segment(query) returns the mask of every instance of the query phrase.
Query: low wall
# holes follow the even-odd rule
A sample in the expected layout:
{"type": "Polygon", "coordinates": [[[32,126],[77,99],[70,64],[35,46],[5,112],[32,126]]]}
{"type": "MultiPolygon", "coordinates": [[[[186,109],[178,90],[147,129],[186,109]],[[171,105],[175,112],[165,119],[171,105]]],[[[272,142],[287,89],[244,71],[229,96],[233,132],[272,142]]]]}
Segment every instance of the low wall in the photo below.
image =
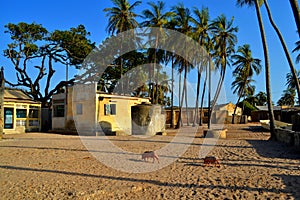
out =
{"type": "Polygon", "coordinates": [[[300,132],[290,131],[292,130],[282,129],[279,128],[275,130],[277,140],[281,142],[285,143],[292,146],[300,147],[300,132]]]}

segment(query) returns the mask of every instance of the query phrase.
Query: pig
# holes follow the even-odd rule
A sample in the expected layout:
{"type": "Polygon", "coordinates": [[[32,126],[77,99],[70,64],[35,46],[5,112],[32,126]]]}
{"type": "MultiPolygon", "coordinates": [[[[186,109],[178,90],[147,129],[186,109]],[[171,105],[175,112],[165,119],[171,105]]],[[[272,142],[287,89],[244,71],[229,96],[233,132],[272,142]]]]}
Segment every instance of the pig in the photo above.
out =
{"type": "Polygon", "coordinates": [[[213,164],[218,167],[220,167],[220,162],[216,157],[212,156],[205,156],[207,157],[203,158],[204,164],[206,166],[211,166],[209,165],[213,164]]]}
{"type": "Polygon", "coordinates": [[[148,157],[149,158],[151,158],[154,160],[152,161],[154,164],[155,158],[158,162],[159,164],[159,158],[157,154],[153,151],[145,151],[142,155],[142,159],[147,162],[148,157]]]}

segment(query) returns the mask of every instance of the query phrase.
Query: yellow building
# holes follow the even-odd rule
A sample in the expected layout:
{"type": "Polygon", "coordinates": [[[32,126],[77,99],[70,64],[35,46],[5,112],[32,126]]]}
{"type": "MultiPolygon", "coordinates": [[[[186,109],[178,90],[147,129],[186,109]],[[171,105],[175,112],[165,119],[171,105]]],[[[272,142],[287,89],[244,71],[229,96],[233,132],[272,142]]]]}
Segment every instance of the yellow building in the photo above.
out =
{"type": "Polygon", "coordinates": [[[41,103],[33,100],[27,95],[23,91],[15,89],[8,89],[6,88],[4,92],[4,134],[15,133],[23,133],[33,131],[40,131],[41,127],[41,103]]]}
{"type": "MultiPolygon", "coordinates": [[[[95,134],[95,132],[101,132],[110,133],[118,135],[132,135],[132,116],[131,110],[132,106],[143,104],[149,104],[150,102],[148,98],[143,98],[110,94],[102,93],[97,90],[97,84],[78,84],[68,89],[68,95],[64,93],[53,95],[52,124],[52,130],[72,131],[76,131],[80,134],[95,134]]],[[[158,132],[162,130],[157,130],[158,132]]]]}

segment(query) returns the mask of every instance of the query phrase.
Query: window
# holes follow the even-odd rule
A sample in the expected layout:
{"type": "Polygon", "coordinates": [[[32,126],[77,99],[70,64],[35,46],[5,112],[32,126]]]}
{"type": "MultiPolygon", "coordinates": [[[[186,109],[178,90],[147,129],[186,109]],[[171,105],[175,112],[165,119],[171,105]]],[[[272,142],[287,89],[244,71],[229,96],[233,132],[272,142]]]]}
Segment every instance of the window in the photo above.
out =
{"type": "Polygon", "coordinates": [[[78,115],[82,115],[83,113],[83,105],[81,103],[77,103],[76,106],[76,114],[78,115]]]}
{"type": "Polygon", "coordinates": [[[54,117],[64,117],[65,110],[64,105],[54,105],[53,107],[54,113],[54,117]]]}
{"type": "Polygon", "coordinates": [[[26,120],[16,120],[16,126],[26,126],[26,120]]]}
{"type": "Polygon", "coordinates": [[[27,110],[25,109],[16,109],[16,118],[26,118],[26,116],[27,110]]]}
{"type": "Polygon", "coordinates": [[[116,115],[116,104],[105,104],[104,107],[104,111],[105,115],[116,115]]]}
{"type": "Polygon", "coordinates": [[[38,118],[38,109],[30,109],[29,112],[29,118],[38,118]]]}
{"type": "Polygon", "coordinates": [[[110,114],[112,115],[116,115],[116,104],[110,104],[110,114]]]}
{"type": "Polygon", "coordinates": [[[4,128],[7,129],[12,129],[13,127],[13,110],[15,109],[11,108],[4,108],[4,128]]]}
{"type": "Polygon", "coordinates": [[[208,112],[204,112],[204,116],[207,117],[208,117],[208,112]]]}
{"type": "Polygon", "coordinates": [[[39,126],[39,120],[29,120],[29,126],[39,126]]]}

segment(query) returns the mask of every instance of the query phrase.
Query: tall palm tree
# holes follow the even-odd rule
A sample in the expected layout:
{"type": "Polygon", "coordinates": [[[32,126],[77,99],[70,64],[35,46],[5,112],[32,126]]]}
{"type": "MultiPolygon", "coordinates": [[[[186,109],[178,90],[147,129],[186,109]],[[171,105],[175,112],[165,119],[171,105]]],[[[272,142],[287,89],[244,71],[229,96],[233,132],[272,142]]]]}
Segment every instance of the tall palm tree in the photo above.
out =
{"type": "MultiPolygon", "coordinates": [[[[202,10],[197,9],[199,8],[194,8],[193,12],[195,16],[195,17],[192,18],[192,23],[194,24],[193,37],[199,44],[203,49],[207,49],[208,44],[210,43],[210,27],[209,20],[210,20],[208,8],[202,8],[202,10]]],[[[197,120],[198,123],[198,119],[199,113],[198,108],[200,89],[200,83],[202,71],[205,70],[205,66],[208,62],[207,63],[206,54],[205,56],[203,51],[199,56],[201,57],[200,62],[198,67],[197,86],[196,98],[195,107],[195,114],[193,122],[193,126],[197,120]]],[[[199,123],[200,125],[202,121],[201,119],[201,113],[199,123]]],[[[202,113],[202,109],[201,107],[201,111],[202,113]]],[[[205,88],[202,89],[205,90],[205,88]]]]}
{"type": "Polygon", "coordinates": [[[300,98],[300,86],[299,81],[298,79],[296,70],[291,57],[284,39],[279,29],[275,23],[272,16],[271,11],[269,7],[268,2],[267,0],[264,0],[264,4],[267,10],[269,20],[277,35],[280,40],[282,46],[285,53],[285,55],[289,64],[291,72],[293,76],[295,83],[295,87],[297,91],[298,97],[299,100],[300,98]]]}
{"type": "Polygon", "coordinates": [[[260,72],[262,67],[260,63],[260,60],[252,57],[252,53],[250,49],[250,45],[246,44],[245,45],[238,47],[237,54],[236,54],[232,56],[233,61],[232,65],[236,67],[233,72],[233,76],[237,77],[236,78],[234,82],[232,84],[232,88],[234,88],[234,93],[237,93],[239,97],[238,98],[232,119],[232,123],[234,123],[234,119],[236,112],[237,106],[242,96],[246,96],[248,90],[248,93],[250,93],[253,87],[250,86],[250,84],[253,80],[252,79],[253,74],[256,73],[257,76],[260,72]]]}
{"type": "MultiPolygon", "coordinates": [[[[297,41],[296,43],[296,47],[295,48],[292,52],[298,52],[300,51],[300,41],[297,41]]],[[[296,63],[299,63],[300,61],[300,53],[298,53],[297,57],[296,58],[296,63]]]]}
{"type": "MultiPolygon", "coordinates": [[[[233,124],[234,122],[234,116],[236,112],[237,106],[240,101],[241,97],[244,97],[244,100],[245,100],[246,97],[253,95],[255,90],[255,86],[251,85],[252,81],[253,83],[254,81],[252,78],[252,76],[247,76],[246,73],[247,75],[246,69],[243,69],[243,71],[239,71],[238,73],[234,74],[235,78],[235,79],[232,83],[233,94],[238,94],[238,96],[239,96],[235,107],[233,116],[232,121],[233,124]]],[[[243,101],[243,106],[244,108],[244,103],[245,101],[243,101]]],[[[241,109],[244,110],[244,109],[245,108],[241,109]]],[[[242,112],[243,114],[243,111],[242,112]]]]}
{"type": "Polygon", "coordinates": [[[238,31],[238,27],[237,27],[233,25],[234,20],[232,17],[232,19],[228,21],[224,14],[219,16],[218,18],[213,21],[211,25],[212,27],[213,38],[212,39],[214,43],[215,47],[214,58],[216,68],[220,68],[220,78],[212,104],[212,110],[213,110],[218,98],[224,81],[226,69],[229,64],[229,59],[228,59],[234,52],[234,48],[237,42],[237,36],[235,35],[238,31]]]}
{"type": "Polygon", "coordinates": [[[300,16],[299,11],[298,0],[289,0],[290,2],[291,8],[292,6],[293,13],[297,27],[299,36],[300,38],[300,16]]]}
{"type": "Polygon", "coordinates": [[[5,83],[5,79],[3,69],[4,71],[3,67],[1,67],[0,72],[0,139],[2,139],[3,135],[4,119],[4,97],[5,83]]]}
{"type": "MultiPolygon", "coordinates": [[[[157,53],[159,52],[163,54],[165,53],[162,51],[158,51],[159,42],[161,40],[165,37],[166,33],[165,33],[163,28],[165,28],[169,22],[169,18],[172,17],[173,13],[171,12],[164,12],[165,7],[165,3],[161,1],[156,2],[158,3],[150,2],[148,4],[150,7],[150,9],[147,9],[142,12],[143,16],[142,17],[146,20],[140,24],[144,27],[154,27],[159,28],[158,32],[156,28],[154,34],[153,32],[155,39],[155,43],[153,68],[153,72],[155,73],[155,69],[157,72],[156,73],[156,92],[158,92],[158,68],[157,70],[156,68],[157,58],[157,53]]],[[[156,93],[156,97],[154,102],[158,104],[158,96],[156,93]]],[[[151,82],[151,79],[148,80],[151,82]]]]}
{"type": "MultiPolygon", "coordinates": [[[[296,87],[295,80],[291,72],[289,73],[287,73],[286,78],[287,82],[286,83],[287,87],[290,88],[295,89],[296,87]]],[[[298,81],[300,78],[300,70],[298,70],[297,73],[298,81]]]]}
{"type": "MultiPolygon", "coordinates": [[[[180,3],[171,9],[175,13],[174,20],[176,22],[175,29],[176,30],[181,33],[186,35],[187,36],[191,36],[192,30],[191,22],[192,18],[191,12],[189,8],[183,7],[185,6],[181,3],[180,3]]],[[[183,102],[184,96],[185,98],[186,105],[187,121],[187,125],[189,125],[188,111],[187,96],[187,85],[186,81],[187,77],[187,73],[189,72],[191,65],[188,61],[183,58],[179,57],[177,57],[177,59],[176,63],[180,66],[179,71],[180,73],[184,71],[184,83],[182,93],[179,115],[180,120],[178,121],[181,121],[181,113],[183,102]]],[[[187,51],[192,51],[187,46],[183,46],[186,52],[187,51]]],[[[186,44],[187,41],[181,41],[185,44],[186,44]]]]}
{"type": "MultiPolygon", "coordinates": [[[[128,0],[111,0],[114,5],[115,6],[110,8],[106,8],[102,11],[106,12],[106,16],[109,17],[108,24],[106,28],[107,32],[112,35],[120,33],[128,30],[133,29],[139,26],[138,22],[136,20],[136,16],[137,18],[138,14],[134,13],[134,9],[140,4],[141,4],[141,1],[137,1],[132,4],[129,3],[128,0]]],[[[122,54],[121,56],[120,54],[120,78],[122,78],[123,70],[122,54]]],[[[120,52],[122,52],[122,49],[123,37],[122,35],[122,40],[120,46],[120,52]]],[[[123,85],[121,85],[121,94],[123,91],[123,85]]]]}
{"type": "Polygon", "coordinates": [[[282,97],[278,100],[277,104],[281,106],[286,105],[290,106],[294,106],[295,102],[295,89],[291,88],[287,88],[287,89],[283,91],[283,93],[282,97]]]}
{"type": "Polygon", "coordinates": [[[237,0],[237,5],[240,6],[248,5],[249,6],[255,6],[256,14],[259,23],[260,33],[262,41],[263,48],[265,61],[265,66],[266,86],[267,94],[268,106],[268,110],[270,121],[270,131],[271,135],[270,139],[272,140],[276,140],[275,130],[274,121],[275,120],[274,115],[272,102],[270,74],[270,64],[269,60],[268,47],[262,17],[260,10],[260,6],[262,5],[263,1],[264,0],[237,0]]]}
{"type": "Polygon", "coordinates": [[[107,13],[106,16],[109,17],[109,21],[106,29],[108,33],[112,35],[116,34],[132,29],[136,28],[139,25],[137,21],[136,22],[136,17],[139,15],[135,13],[134,12],[135,7],[142,3],[139,1],[134,2],[132,5],[127,1],[129,0],[111,0],[114,5],[114,7],[109,8],[105,8],[103,11],[107,13]]]}

